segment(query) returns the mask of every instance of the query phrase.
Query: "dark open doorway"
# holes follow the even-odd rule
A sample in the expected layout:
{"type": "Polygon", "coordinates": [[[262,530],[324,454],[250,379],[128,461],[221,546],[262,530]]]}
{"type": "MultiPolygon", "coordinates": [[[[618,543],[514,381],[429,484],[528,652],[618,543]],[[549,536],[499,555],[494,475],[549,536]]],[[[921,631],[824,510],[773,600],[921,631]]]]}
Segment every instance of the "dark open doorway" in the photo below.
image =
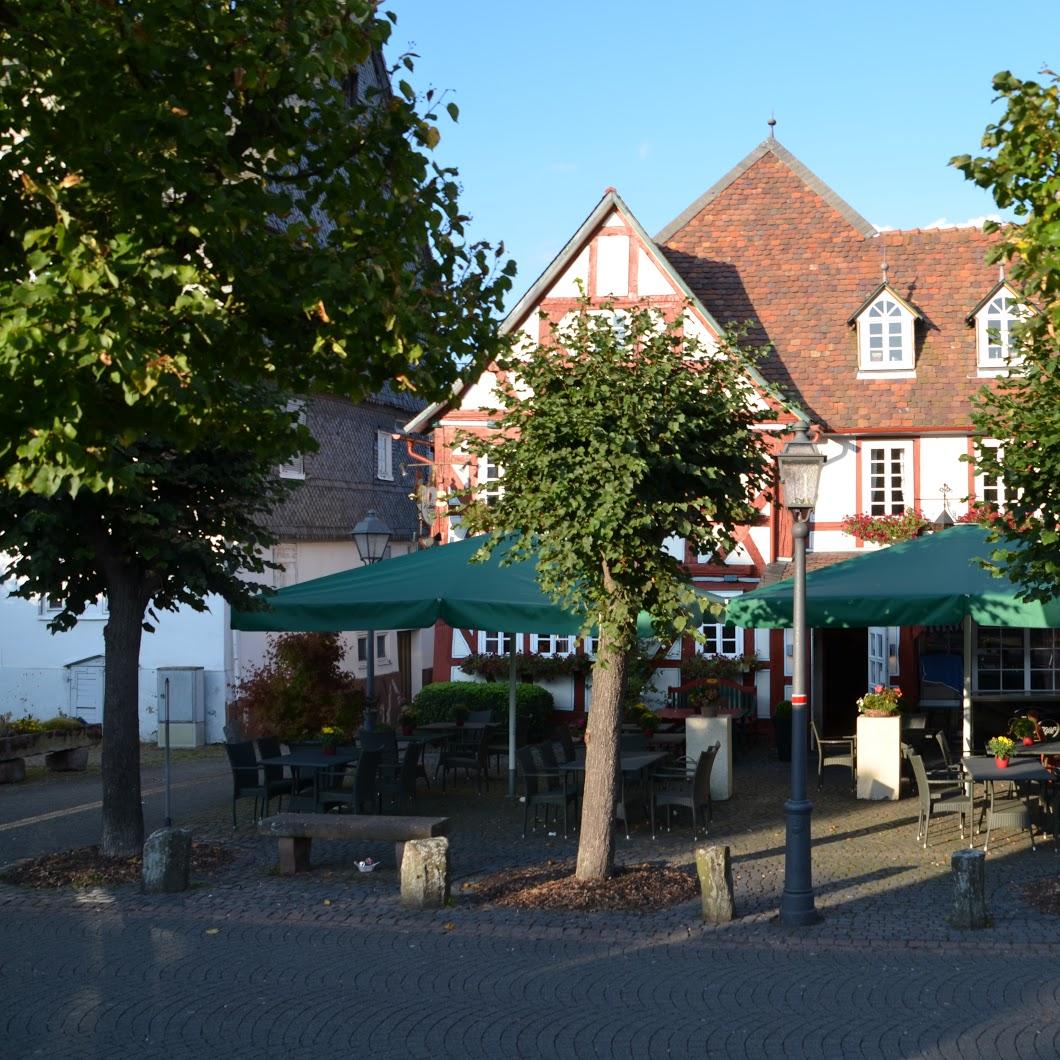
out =
{"type": "Polygon", "coordinates": [[[827,738],[851,735],[856,731],[857,709],[856,700],[867,691],[868,653],[867,629],[837,629],[823,631],[821,636],[823,677],[822,696],[823,700],[822,737],[827,738]]]}

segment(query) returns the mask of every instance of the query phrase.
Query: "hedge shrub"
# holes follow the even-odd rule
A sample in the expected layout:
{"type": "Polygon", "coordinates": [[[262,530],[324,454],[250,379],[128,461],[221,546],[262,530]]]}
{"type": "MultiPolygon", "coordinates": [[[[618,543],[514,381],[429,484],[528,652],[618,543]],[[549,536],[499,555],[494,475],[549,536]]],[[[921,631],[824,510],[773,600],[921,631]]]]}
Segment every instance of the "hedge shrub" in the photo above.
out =
{"type": "MultiPolygon", "coordinates": [[[[507,683],[492,683],[455,681],[434,683],[424,686],[413,702],[421,724],[452,720],[452,711],[460,705],[470,711],[491,709],[494,721],[507,723],[508,715],[509,687],[507,683]]],[[[549,691],[537,685],[518,684],[516,690],[518,716],[531,718],[531,735],[546,735],[551,723],[554,699],[549,691]]]]}

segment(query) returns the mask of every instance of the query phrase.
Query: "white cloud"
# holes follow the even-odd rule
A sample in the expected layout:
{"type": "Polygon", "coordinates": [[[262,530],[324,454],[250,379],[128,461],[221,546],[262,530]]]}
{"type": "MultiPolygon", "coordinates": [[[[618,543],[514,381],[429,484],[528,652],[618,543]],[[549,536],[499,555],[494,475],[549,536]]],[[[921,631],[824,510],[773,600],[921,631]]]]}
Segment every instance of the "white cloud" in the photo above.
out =
{"type": "Polygon", "coordinates": [[[961,221],[951,221],[945,217],[939,218],[921,227],[926,229],[947,228],[981,228],[988,221],[1001,222],[1000,214],[992,213],[974,217],[961,221]]]}

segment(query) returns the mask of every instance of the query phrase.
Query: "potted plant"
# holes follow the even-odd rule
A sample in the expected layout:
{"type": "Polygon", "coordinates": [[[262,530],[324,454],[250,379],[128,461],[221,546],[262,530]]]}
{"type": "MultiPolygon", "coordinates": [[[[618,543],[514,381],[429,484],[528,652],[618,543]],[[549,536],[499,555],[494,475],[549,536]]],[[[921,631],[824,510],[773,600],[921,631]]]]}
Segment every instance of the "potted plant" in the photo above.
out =
{"type": "Polygon", "coordinates": [[[866,717],[890,717],[900,712],[901,688],[877,684],[868,692],[857,700],[858,712],[866,717]]]}
{"type": "Polygon", "coordinates": [[[335,726],[321,726],[320,735],[324,755],[331,756],[336,754],[339,745],[341,741],[341,733],[335,726]]]}
{"type": "Polygon", "coordinates": [[[1015,747],[1014,741],[1004,736],[999,736],[991,739],[987,742],[986,747],[987,751],[995,756],[996,765],[1000,768],[1007,768],[1011,755],[1015,747]]]}
{"type": "Polygon", "coordinates": [[[418,711],[411,707],[407,706],[401,710],[398,719],[398,724],[404,736],[408,737],[412,736],[416,725],[420,722],[418,711]]]}
{"type": "Polygon", "coordinates": [[[778,760],[782,762],[790,762],[792,755],[792,728],[791,724],[792,712],[792,703],[787,700],[782,700],[775,705],[773,713],[778,760]]]}
{"type": "Polygon", "coordinates": [[[641,701],[632,705],[627,712],[627,723],[638,725],[642,730],[646,738],[651,738],[659,727],[660,720],[653,710],[641,701]]]}
{"type": "Polygon", "coordinates": [[[1032,746],[1034,742],[1035,728],[1034,722],[1030,718],[1024,717],[1016,717],[1010,722],[1009,729],[1009,735],[1014,739],[1022,741],[1024,746],[1032,746]]]}
{"type": "Polygon", "coordinates": [[[689,694],[689,705],[704,717],[716,717],[720,699],[720,695],[717,685],[717,678],[708,678],[706,684],[692,690],[689,694]]]}
{"type": "Polygon", "coordinates": [[[468,719],[469,713],[468,709],[463,706],[455,706],[452,711],[452,719],[454,723],[458,728],[462,728],[468,719]]]}

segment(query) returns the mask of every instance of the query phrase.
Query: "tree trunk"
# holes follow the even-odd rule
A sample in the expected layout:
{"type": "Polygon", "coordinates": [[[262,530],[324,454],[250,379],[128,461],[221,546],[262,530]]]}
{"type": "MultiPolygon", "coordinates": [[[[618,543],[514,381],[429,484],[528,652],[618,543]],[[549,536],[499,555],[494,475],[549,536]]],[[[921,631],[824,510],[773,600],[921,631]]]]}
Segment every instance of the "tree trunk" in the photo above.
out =
{"type": "Polygon", "coordinates": [[[602,880],[611,877],[614,867],[614,837],[613,820],[618,781],[619,749],[622,703],[625,695],[628,659],[627,645],[613,634],[601,629],[596,664],[594,668],[590,710],[586,735],[586,760],[581,825],[576,872],[576,878],[584,880],[602,880]]]}
{"type": "Polygon", "coordinates": [[[147,602],[142,583],[132,572],[107,564],[108,620],[104,630],[105,653],[105,677],[102,757],[102,824],[101,853],[107,857],[127,857],[141,853],[144,835],[141,795],[139,713],[138,708],[139,660],[143,623],[147,602]]]}

